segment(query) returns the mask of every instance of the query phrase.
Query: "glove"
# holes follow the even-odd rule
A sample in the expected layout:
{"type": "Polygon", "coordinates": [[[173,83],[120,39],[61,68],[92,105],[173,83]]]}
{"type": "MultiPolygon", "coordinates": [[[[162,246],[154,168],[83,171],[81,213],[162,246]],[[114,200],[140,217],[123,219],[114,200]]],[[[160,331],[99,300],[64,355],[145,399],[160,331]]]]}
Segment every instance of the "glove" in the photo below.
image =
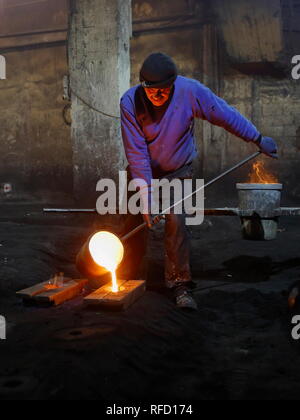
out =
{"type": "Polygon", "coordinates": [[[270,157],[276,159],[278,159],[278,148],[276,143],[272,138],[268,137],[263,137],[261,134],[260,136],[256,142],[255,142],[258,146],[260,148],[261,152],[270,157]]]}

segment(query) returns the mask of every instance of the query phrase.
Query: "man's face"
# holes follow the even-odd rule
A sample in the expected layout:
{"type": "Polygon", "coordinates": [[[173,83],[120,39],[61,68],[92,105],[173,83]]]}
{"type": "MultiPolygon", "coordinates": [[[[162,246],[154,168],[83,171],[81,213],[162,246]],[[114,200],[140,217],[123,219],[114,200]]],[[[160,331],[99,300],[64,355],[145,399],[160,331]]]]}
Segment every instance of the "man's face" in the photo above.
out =
{"type": "Polygon", "coordinates": [[[149,99],[154,106],[161,106],[165,104],[168,100],[172,91],[172,85],[171,87],[163,88],[144,88],[148,99],[149,99]]]}

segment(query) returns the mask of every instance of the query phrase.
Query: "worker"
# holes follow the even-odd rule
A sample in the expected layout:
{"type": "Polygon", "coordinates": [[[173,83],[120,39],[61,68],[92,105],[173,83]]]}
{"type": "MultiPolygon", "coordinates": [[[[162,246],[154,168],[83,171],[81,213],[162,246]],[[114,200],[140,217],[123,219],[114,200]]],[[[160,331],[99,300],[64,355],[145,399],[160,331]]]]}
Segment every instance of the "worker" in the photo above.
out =
{"type": "MultiPolygon", "coordinates": [[[[160,53],[154,53],[147,57],[140,70],[140,84],[128,90],[120,100],[122,137],[132,179],[143,179],[148,187],[140,190],[141,200],[150,203],[151,197],[151,180],[166,178],[170,180],[192,178],[192,163],[197,155],[194,136],[194,119],[199,118],[221,127],[245,141],[255,143],[263,154],[273,158],[277,158],[277,144],[272,138],[262,136],[255,126],[234,108],[230,106],[199,81],[178,75],[178,71],[175,63],[168,55],[160,53]]],[[[167,287],[172,290],[176,305],[180,308],[197,309],[197,305],[190,292],[191,277],[190,260],[190,239],[185,220],[185,216],[172,213],[166,215],[165,234],[165,282],[167,287]]],[[[142,216],[150,229],[153,225],[153,219],[150,212],[142,216]]]]}

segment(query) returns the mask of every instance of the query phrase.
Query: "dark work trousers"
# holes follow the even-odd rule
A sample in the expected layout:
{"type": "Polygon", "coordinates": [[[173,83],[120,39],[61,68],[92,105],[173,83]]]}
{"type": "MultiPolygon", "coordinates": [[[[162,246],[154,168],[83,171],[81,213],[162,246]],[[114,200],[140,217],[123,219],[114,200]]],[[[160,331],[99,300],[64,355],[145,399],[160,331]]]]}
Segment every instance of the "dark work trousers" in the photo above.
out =
{"type": "MultiPolygon", "coordinates": [[[[165,233],[164,238],[165,260],[165,284],[167,288],[172,289],[178,286],[184,285],[191,282],[190,257],[190,234],[185,222],[185,214],[174,214],[174,210],[165,216],[165,233]]],[[[134,279],[138,274],[138,266],[141,264],[143,256],[147,253],[147,244],[149,232],[146,228],[126,243],[131,255],[131,260],[137,272],[132,271],[131,278],[134,279]]],[[[177,179],[181,180],[183,185],[184,179],[192,179],[193,175],[192,165],[188,165],[175,172],[164,177],[169,180],[177,179]]],[[[124,232],[127,233],[143,222],[142,215],[128,215],[126,219],[124,232]]],[[[174,202],[174,194],[171,194],[171,206],[174,202]]],[[[162,204],[160,196],[160,204],[161,210],[165,210],[161,206],[162,204]]],[[[127,167],[129,181],[131,178],[127,167]]],[[[127,260],[127,268],[128,266],[128,258],[127,260]]]]}
{"type": "MultiPolygon", "coordinates": [[[[185,213],[181,214],[174,214],[174,210],[171,210],[171,212],[165,216],[165,236],[164,240],[165,254],[165,282],[167,287],[171,289],[178,286],[185,285],[191,282],[190,255],[190,233],[186,225],[186,217],[185,213]]],[[[178,179],[182,182],[182,199],[184,196],[184,190],[183,185],[184,179],[192,179],[193,175],[192,165],[188,165],[183,168],[165,177],[169,180],[178,179]]],[[[174,204],[174,194],[171,194],[171,204],[174,204]]]]}

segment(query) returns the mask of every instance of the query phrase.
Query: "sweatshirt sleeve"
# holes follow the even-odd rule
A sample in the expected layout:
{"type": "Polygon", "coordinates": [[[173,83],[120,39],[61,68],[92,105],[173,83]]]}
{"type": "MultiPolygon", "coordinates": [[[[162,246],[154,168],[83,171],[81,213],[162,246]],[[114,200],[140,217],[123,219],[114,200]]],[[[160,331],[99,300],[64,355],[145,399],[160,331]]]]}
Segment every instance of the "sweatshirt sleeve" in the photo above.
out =
{"type": "Polygon", "coordinates": [[[124,147],[132,178],[136,181],[136,186],[139,189],[143,207],[148,212],[149,207],[151,204],[151,182],[153,177],[152,173],[150,157],[146,140],[133,112],[128,109],[121,100],[121,122],[122,136],[124,147]],[[144,181],[144,186],[139,182],[138,180],[144,181]]]}
{"type": "Polygon", "coordinates": [[[227,131],[233,134],[247,142],[255,141],[259,138],[260,133],[255,126],[236,109],[228,104],[227,102],[216,95],[208,88],[197,82],[194,91],[195,108],[194,113],[195,117],[206,120],[215,125],[222,127],[227,131]]]}
{"type": "Polygon", "coordinates": [[[146,140],[142,131],[133,113],[126,108],[121,101],[121,119],[122,137],[126,155],[129,165],[131,174],[133,179],[143,179],[149,185],[151,185],[152,175],[151,163],[146,140]]]}

